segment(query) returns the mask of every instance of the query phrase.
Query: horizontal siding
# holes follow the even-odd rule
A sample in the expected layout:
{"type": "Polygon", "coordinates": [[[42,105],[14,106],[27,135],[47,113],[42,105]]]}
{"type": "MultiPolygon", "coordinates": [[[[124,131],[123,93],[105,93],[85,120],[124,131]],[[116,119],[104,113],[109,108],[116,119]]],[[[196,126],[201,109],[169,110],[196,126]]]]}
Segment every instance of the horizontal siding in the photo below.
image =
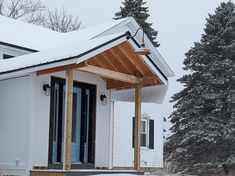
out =
{"type": "Polygon", "coordinates": [[[3,54],[5,54],[13,56],[18,56],[30,53],[29,52],[24,51],[14,48],[6,46],[0,45],[0,60],[3,59],[3,54]]]}
{"type": "MultiPolygon", "coordinates": [[[[134,150],[132,147],[132,118],[134,115],[134,103],[115,102],[114,107],[114,137],[113,160],[113,167],[133,167],[134,154],[134,150]]],[[[154,121],[154,150],[146,149],[141,149],[141,167],[163,167],[163,138],[162,115],[162,105],[154,104],[148,104],[142,103],[142,114],[147,113],[154,121]]]]}
{"type": "Polygon", "coordinates": [[[25,174],[26,169],[27,165],[29,143],[28,132],[28,120],[29,116],[27,110],[29,106],[29,77],[22,77],[20,78],[12,79],[8,80],[0,81],[0,138],[0,170],[4,171],[8,175],[21,175],[25,174]]]}

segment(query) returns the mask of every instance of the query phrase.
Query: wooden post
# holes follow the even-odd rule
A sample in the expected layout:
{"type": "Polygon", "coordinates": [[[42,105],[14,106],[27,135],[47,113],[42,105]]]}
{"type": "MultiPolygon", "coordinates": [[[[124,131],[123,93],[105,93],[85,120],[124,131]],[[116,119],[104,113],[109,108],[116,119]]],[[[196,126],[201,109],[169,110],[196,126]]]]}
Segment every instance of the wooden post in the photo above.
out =
{"type": "Polygon", "coordinates": [[[73,92],[73,80],[74,74],[73,70],[66,70],[66,94],[65,113],[64,138],[64,156],[63,169],[66,170],[70,170],[71,168],[71,150],[72,132],[72,118],[73,92]]]}
{"type": "Polygon", "coordinates": [[[136,171],[140,171],[140,156],[141,138],[141,111],[142,93],[142,86],[141,84],[137,84],[135,88],[135,132],[134,137],[135,135],[134,142],[134,168],[136,171]]]}

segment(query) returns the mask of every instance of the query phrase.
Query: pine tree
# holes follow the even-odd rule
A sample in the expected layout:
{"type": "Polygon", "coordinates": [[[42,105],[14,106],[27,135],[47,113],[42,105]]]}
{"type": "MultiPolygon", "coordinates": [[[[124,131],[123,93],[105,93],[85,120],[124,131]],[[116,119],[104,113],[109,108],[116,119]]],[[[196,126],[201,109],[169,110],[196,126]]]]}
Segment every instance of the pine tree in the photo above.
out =
{"type": "Polygon", "coordinates": [[[146,5],[146,2],[142,0],[125,0],[123,3],[122,1],[123,7],[120,7],[120,11],[116,13],[114,19],[119,19],[127,17],[134,17],[136,21],[137,21],[141,28],[143,28],[143,29],[155,47],[159,47],[159,43],[156,40],[158,32],[151,27],[152,25],[152,23],[147,22],[148,17],[150,16],[148,12],[149,12],[148,7],[144,6],[146,5]]]}
{"type": "Polygon", "coordinates": [[[181,83],[186,87],[181,91],[172,97],[172,102],[176,102],[174,106],[176,109],[170,116],[173,125],[171,129],[174,134],[169,138],[168,149],[175,152],[167,155],[171,156],[170,162],[177,166],[174,171],[182,171],[188,173],[212,172],[214,171],[219,172],[220,169],[230,164],[235,164],[235,130],[234,101],[235,55],[235,5],[230,1],[222,4],[215,10],[215,14],[208,17],[205,29],[200,42],[196,42],[192,48],[185,54],[184,69],[192,73],[185,75],[178,80],[181,83]]]}

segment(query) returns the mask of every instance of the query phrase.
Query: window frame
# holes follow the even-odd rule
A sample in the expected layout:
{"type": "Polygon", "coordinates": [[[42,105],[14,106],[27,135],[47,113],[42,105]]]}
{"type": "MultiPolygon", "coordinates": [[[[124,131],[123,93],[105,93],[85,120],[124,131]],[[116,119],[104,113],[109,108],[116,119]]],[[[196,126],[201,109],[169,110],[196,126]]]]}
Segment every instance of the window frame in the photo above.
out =
{"type": "Polygon", "coordinates": [[[149,117],[142,115],[141,120],[141,148],[144,149],[149,149],[149,117]],[[144,133],[146,136],[145,140],[146,146],[143,146],[142,143],[142,136],[144,133]],[[142,122],[145,122],[145,133],[142,131],[142,122]]]}
{"type": "MultiPolygon", "coordinates": [[[[140,146],[141,150],[154,150],[154,123],[155,125],[154,121],[156,121],[148,115],[149,114],[143,113],[141,116],[141,122],[140,127],[141,125],[140,133],[141,131],[141,137],[140,146]],[[142,146],[142,134],[145,134],[146,136],[146,146],[142,146]],[[142,133],[142,121],[145,121],[145,126],[146,124],[145,128],[146,132],[144,133],[142,133]]],[[[135,117],[132,117],[132,148],[134,148],[135,138],[135,117]]]]}
{"type": "Polygon", "coordinates": [[[10,59],[14,57],[15,57],[15,56],[3,53],[2,58],[4,60],[10,59]]]}

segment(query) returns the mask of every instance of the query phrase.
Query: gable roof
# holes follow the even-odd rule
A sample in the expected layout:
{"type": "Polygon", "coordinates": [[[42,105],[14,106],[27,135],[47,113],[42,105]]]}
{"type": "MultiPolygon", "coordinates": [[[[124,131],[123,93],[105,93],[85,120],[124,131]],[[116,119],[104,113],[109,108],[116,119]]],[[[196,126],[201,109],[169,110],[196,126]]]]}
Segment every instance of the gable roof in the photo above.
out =
{"type": "MultiPolygon", "coordinates": [[[[56,48],[57,51],[63,47],[64,48],[68,49],[68,46],[79,45],[77,44],[85,43],[91,40],[102,37],[115,34],[122,32],[123,33],[129,31],[132,35],[136,32],[139,27],[136,21],[132,18],[127,18],[115,21],[116,20],[111,21],[111,22],[80,30],[66,33],[61,33],[52,31],[39,26],[34,25],[2,16],[0,16],[1,33],[0,34],[0,44],[2,42],[18,46],[32,49],[39,52],[50,50],[56,48]]],[[[162,75],[167,81],[167,77],[173,76],[174,74],[155,47],[152,44],[145,34],[145,41],[146,47],[151,50],[151,54],[147,57],[157,69],[160,75],[162,75]]],[[[136,36],[136,37],[132,39],[135,44],[141,43],[142,37],[142,32],[140,31],[136,36]]],[[[23,55],[25,56],[15,57],[21,60],[23,64],[23,59],[31,56],[23,55]]],[[[1,73],[7,73],[7,70],[3,70],[7,67],[1,67],[0,70],[1,73]]],[[[5,65],[9,61],[1,61],[1,64],[5,65]]],[[[28,63],[24,66],[27,67],[28,63]]]]}
{"type": "Polygon", "coordinates": [[[39,51],[46,50],[58,47],[60,47],[88,40],[93,38],[107,30],[128,19],[120,19],[122,20],[113,21],[95,26],[66,33],[62,33],[53,31],[36,25],[31,24],[21,21],[13,19],[0,15],[0,24],[1,28],[0,37],[0,42],[14,45],[34,50],[39,51]]]}
{"type": "Polygon", "coordinates": [[[15,74],[18,75],[26,73],[35,72],[39,70],[53,67],[57,67],[61,65],[76,64],[80,63],[88,58],[92,57],[98,53],[108,49],[126,40],[126,34],[122,34],[118,33],[120,34],[115,34],[97,38],[95,39],[89,40],[84,43],[83,42],[79,42],[65,46],[39,52],[37,52],[20,56],[5,60],[0,60],[0,78],[8,75],[13,73],[13,76],[15,76],[14,72],[19,72],[15,74]],[[100,50],[93,54],[91,53],[96,50],[100,50]]]}

